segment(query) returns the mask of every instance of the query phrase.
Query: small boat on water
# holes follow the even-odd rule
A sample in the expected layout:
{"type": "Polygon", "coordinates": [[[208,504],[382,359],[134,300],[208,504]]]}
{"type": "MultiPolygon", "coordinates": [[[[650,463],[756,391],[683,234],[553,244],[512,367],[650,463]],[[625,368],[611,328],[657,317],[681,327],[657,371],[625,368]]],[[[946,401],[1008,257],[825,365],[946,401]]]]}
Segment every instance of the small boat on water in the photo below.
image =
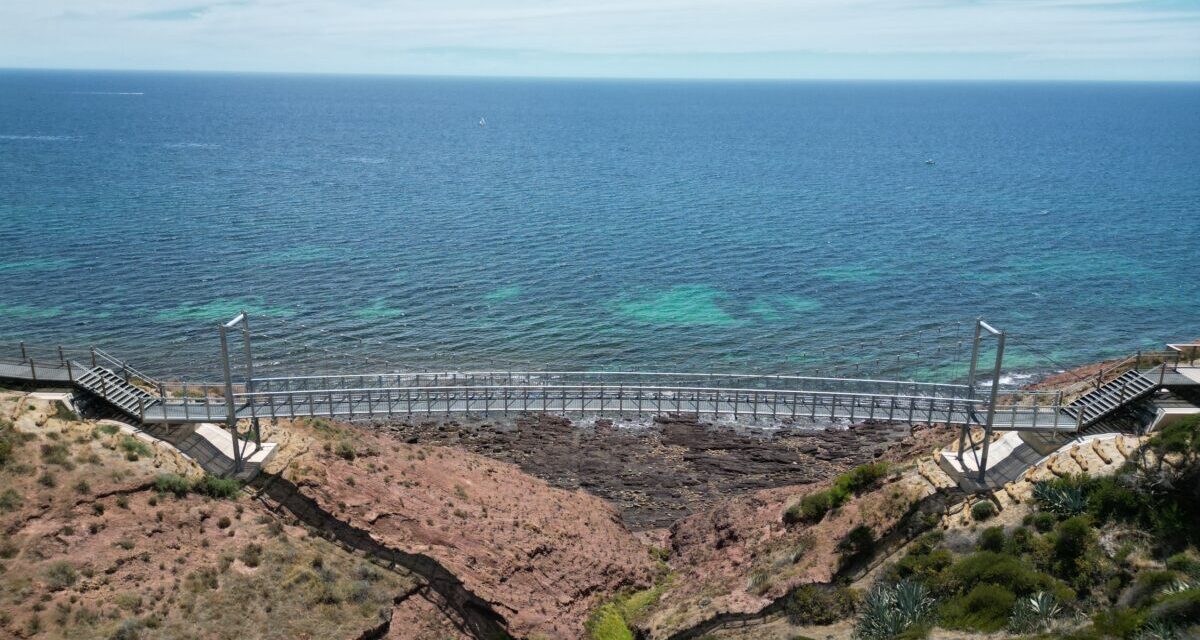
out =
{"type": "Polygon", "coordinates": [[[478,124],[482,129],[482,127],[486,127],[486,121],[485,119],[481,117],[478,124]]]}
{"type": "Polygon", "coordinates": [[[932,165],[936,164],[934,160],[932,159],[927,159],[925,162],[926,165],[932,165]]]}

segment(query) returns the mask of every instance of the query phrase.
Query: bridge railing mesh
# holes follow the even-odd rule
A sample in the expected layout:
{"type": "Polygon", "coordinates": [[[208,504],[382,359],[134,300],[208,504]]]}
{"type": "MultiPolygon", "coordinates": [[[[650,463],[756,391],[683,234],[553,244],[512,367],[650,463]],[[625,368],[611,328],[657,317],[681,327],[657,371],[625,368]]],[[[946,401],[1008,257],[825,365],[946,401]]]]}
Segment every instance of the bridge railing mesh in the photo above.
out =
{"type": "Polygon", "coordinates": [[[697,374],[666,372],[594,371],[547,371],[525,372],[501,371],[451,371],[428,373],[397,373],[366,375],[313,376],[258,378],[254,383],[256,391],[301,391],[339,389],[397,388],[431,386],[561,386],[594,385],[611,388],[660,387],[698,387],[732,389],[903,395],[922,397],[965,399],[969,394],[968,386],[959,385],[905,381],[723,373],[697,374]]]}

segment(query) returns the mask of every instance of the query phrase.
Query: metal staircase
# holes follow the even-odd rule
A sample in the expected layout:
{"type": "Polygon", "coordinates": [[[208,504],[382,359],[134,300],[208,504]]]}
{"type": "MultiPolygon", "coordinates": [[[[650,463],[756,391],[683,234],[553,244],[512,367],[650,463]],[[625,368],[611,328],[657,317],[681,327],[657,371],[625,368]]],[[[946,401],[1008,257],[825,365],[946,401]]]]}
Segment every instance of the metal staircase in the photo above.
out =
{"type": "Polygon", "coordinates": [[[1132,402],[1150,394],[1158,388],[1158,383],[1135,370],[1129,370],[1112,380],[1068,404],[1063,411],[1074,419],[1080,429],[1090,426],[1132,402]]]}
{"type": "MultiPolygon", "coordinates": [[[[160,402],[160,398],[128,382],[120,376],[106,368],[98,366],[88,369],[73,380],[76,385],[103,399],[116,408],[129,415],[141,419],[145,414],[146,410],[160,402]]],[[[83,365],[74,365],[82,369],[83,365]]]]}

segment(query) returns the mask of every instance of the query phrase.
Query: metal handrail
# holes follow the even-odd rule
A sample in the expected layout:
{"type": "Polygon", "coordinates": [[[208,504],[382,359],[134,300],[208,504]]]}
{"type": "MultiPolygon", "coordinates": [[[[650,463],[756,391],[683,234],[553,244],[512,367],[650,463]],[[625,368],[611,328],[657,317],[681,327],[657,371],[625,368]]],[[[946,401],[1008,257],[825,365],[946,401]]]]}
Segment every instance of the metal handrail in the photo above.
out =
{"type": "Polygon", "coordinates": [[[11,354],[20,354],[19,359],[16,355],[8,356],[0,356],[0,358],[9,361],[15,360],[23,362],[34,357],[41,362],[48,362],[55,361],[63,364],[72,357],[82,357],[88,354],[89,350],[70,347],[56,346],[50,347],[26,343],[22,342],[10,342],[0,343],[0,353],[11,354]]]}
{"type": "Polygon", "coordinates": [[[964,386],[896,381],[761,375],[743,376],[728,374],[691,374],[667,372],[621,372],[617,371],[593,372],[565,371],[515,372],[501,371],[463,372],[450,371],[429,373],[419,372],[408,373],[258,378],[254,380],[254,390],[273,391],[295,391],[312,389],[313,384],[323,387],[346,389],[351,385],[360,388],[447,386],[493,386],[498,384],[561,385],[576,386],[580,384],[619,387],[649,386],[658,387],[743,389],[747,390],[834,391],[854,394],[879,393],[898,396],[907,394],[925,397],[966,398],[969,390],[964,386]],[[785,389],[774,385],[787,385],[785,389]]]}
{"type": "Polygon", "coordinates": [[[846,398],[884,398],[889,400],[952,403],[960,405],[987,405],[987,400],[980,398],[954,398],[931,396],[913,396],[900,394],[843,392],[796,389],[758,389],[711,387],[668,387],[637,385],[632,386],[618,385],[578,385],[479,385],[336,388],[245,392],[233,394],[235,399],[250,400],[257,398],[299,396],[343,396],[349,394],[361,394],[414,391],[427,393],[434,392],[506,390],[525,391],[545,390],[568,391],[612,391],[618,393],[650,393],[757,394],[795,395],[846,398]]]}
{"type": "Polygon", "coordinates": [[[263,382],[312,379],[338,379],[399,376],[447,376],[451,375],[466,376],[637,376],[662,377],[729,378],[764,380],[794,380],[844,382],[851,383],[901,385],[942,388],[967,389],[968,385],[895,380],[823,377],[761,374],[662,372],[648,371],[615,371],[442,371],[420,372],[395,372],[383,373],[257,377],[254,382],[263,382]]]}
{"type": "Polygon", "coordinates": [[[1200,343],[1171,343],[1166,346],[1175,354],[1175,367],[1177,372],[1179,362],[1183,354],[1185,349],[1190,350],[1189,361],[1189,365],[1194,365],[1197,353],[1200,352],[1200,343]]]}
{"type": "Polygon", "coordinates": [[[158,380],[136,369],[125,362],[106,352],[101,349],[93,347],[91,350],[94,355],[106,361],[125,374],[126,378],[131,377],[135,377],[148,384],[156,387],[161,384],[158,380]]]}

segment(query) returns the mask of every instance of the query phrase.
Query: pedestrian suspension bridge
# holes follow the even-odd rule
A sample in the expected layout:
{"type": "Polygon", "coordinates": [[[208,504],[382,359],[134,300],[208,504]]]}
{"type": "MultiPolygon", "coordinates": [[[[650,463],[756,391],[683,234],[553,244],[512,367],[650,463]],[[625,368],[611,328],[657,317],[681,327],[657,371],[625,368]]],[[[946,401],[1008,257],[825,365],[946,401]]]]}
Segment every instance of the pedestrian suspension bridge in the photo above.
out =
{"type": "Polygon", "coordinates": [[[218,385],[160,381],[100,349],[36,351],[22,343],[18,353],[0,353],[0,378],[42,385],[70,386],[145,424],[219,423],[229,427],[238,453],[239,424],[249,424],[255,443],[259,442],[259,421],[307,417],[376,419],[464,415],[497,416],[529,413],[576,414],[688,414],[733,419],[768,419],[784,424],[822,419],[867,420],[960,425],[960,452],[969,438],[972,450],[982,445],[982,469],[986,469],[991,430],[1073,433],[1083,430],[1178,379],[1181,357],[1195,357],[1195,345],[1171,345],[1169,352],[1143,353],[1115,365],[1080,393],[1024,391],[1002,393],[1001,378],[1006,335],[982,320],[976,321],[966,384],[948,384],[865,378],[715,373],[706,374],[628,371],[463,371],[322,375],[256,376],[248,318],[244,312],[220,327],[222,382],[218,385]],[[241,369],[235,380],[230,341],[241,335],[241,369]],[[995,360],[981,364],[981,351],[988,340],[995,360]],[[982,429],[982,440],[976,441],[973,427],[982,429]]]}

